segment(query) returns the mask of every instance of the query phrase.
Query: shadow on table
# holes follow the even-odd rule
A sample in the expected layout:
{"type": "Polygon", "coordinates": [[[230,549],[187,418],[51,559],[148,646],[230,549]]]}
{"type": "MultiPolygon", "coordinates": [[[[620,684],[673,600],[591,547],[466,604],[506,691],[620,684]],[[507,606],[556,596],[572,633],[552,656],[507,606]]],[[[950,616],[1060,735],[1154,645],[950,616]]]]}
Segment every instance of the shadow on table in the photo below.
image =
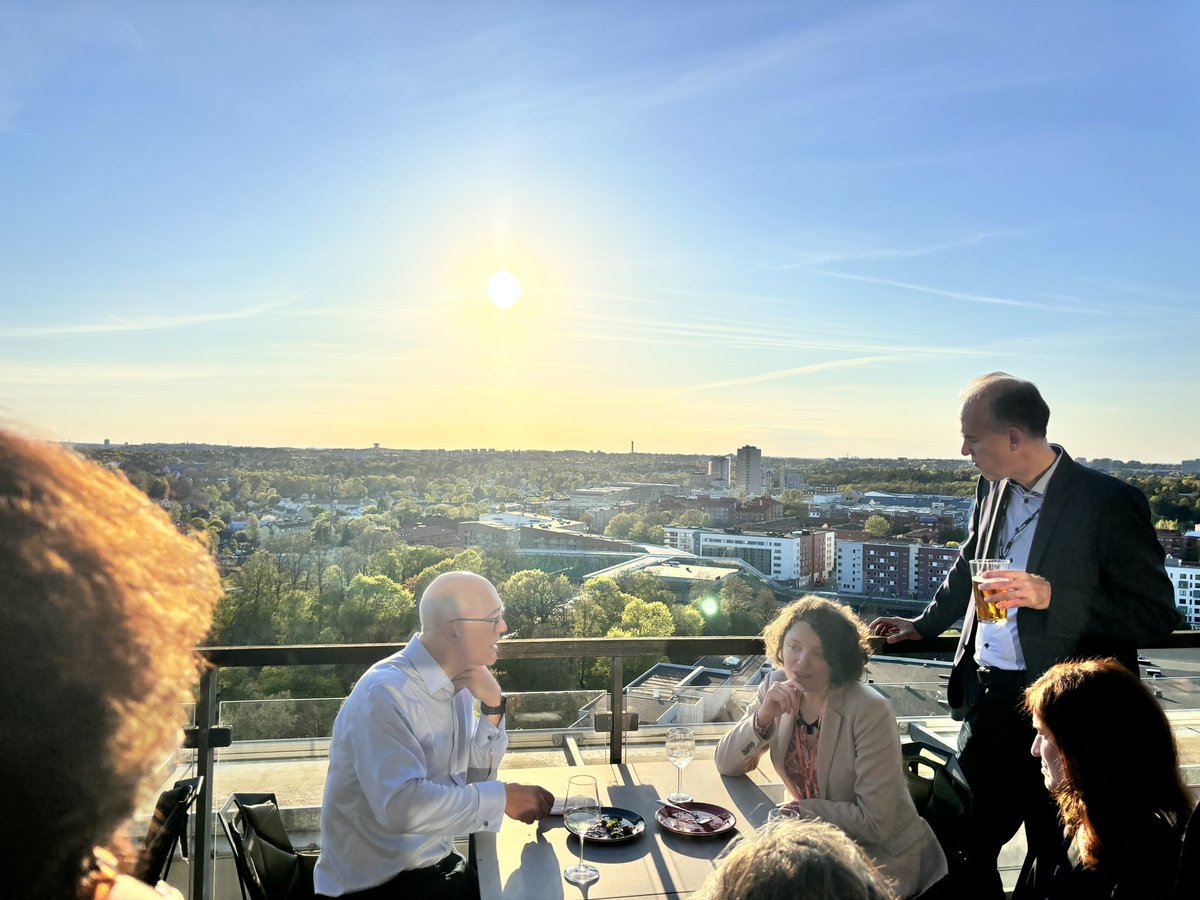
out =
{"type": "MultiPolygon", "coordinates": [[[[564,883],[563,873],[553,848],[539,828],[536,841],[527,843],[522,850],[520,866],[512,872],[506,884],[502,886],[502,897],[514,900],[529,900],[533,898],[544,898],[548,900],[561,900],[564,896],[564,883]]],[[[582,888],[583,896],[587,898],[587,888],[582,888]]]]}

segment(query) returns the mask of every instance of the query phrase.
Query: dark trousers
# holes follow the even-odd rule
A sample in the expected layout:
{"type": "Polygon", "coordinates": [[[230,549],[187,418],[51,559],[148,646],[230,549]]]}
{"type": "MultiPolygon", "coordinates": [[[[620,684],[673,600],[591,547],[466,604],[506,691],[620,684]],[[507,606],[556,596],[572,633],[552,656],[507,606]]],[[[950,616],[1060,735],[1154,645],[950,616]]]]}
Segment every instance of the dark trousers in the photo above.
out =
{"type": "Polygon", "coordinates": [[[384,884],[361,891],[344,894],[339,898],[326,898],[322,895],[316,895],[316,900],[340,900],[345,897],[357,900],[479,900],[478,876],[475,867],[454,852],[432,866],[402,872],[384,884]]]}
{"type": "Polygon", "coordinates": [[[1030,753],[1035,733],[1031,720],[1022,705],[1024,677],[998,673],[987,688],[970,674],[965,685],[968,710],[959,738],[959,763],[972,790],[972,810],[963,880],[973,900],[1002,900],[1004,894],[997,866],[999,851],[1024,823],[1029,850],[1036,855],[1056,853],[1061,837],[1055,804],[1044,785],[1039,760],[1030,753]]]}

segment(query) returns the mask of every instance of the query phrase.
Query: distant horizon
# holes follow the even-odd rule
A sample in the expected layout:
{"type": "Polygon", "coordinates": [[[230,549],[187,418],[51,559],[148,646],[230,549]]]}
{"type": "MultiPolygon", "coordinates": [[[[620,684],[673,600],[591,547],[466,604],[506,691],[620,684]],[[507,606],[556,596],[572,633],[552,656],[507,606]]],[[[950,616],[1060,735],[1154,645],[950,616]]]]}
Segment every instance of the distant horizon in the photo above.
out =
{"type": "Polygon", "coordinates": [[[750,443],[779,458],[955,458],[959,390],[973,376],[1000,369],[1037,382],[1052,410],[1050,437],[1076,456],[1130,459],[1200,457],[1193,349],[1200,345],[1200,235],[1198,2],[966,4],[956,0],[605,2],[402,4],[373,0],[328,4],[175,4],[133,0],[119,4],[0,4],[0,419],[49,439],[116,436],[143,444],[171,434],[226,445],[495,447],[588,446],[676,454],[750,443]]]}
{"type": "MultiPolygon", "coordinates": [[[[401,453],[560,453],[599,454],[609,456],[652,456],[709,458],[718,457],[734,457],[736,452],[722,453],[644,450],[626,451],[611,451],[599,449],[534,447],[510,448],[476,447],[388,447],[380,445],[377,451],[401,453]]],[[[184,448],[189,447],[240,450],[283,450],[337,452],[369,452],[375,450],[375,446],[321,446],[242,444],[184,441],[157,441],[129,442],[77,441],[64,439],[56,442],[74,447],[110,449],[154,447],[171,448],[184,448]]],[[[969,468],[973,466],[968,458],[944,456],[793,456],[764,453],[762,457],[764,463],[770,460],[827,461],[896,461],[948,463],[969,468]]],[[[1181,465],[1194,458],[1183,457],[1178,461],[1071,454],[1074,459],[1094,460],[1105,459],[1123,463],[1138,462],[1151,466],[1181,465]]]]}

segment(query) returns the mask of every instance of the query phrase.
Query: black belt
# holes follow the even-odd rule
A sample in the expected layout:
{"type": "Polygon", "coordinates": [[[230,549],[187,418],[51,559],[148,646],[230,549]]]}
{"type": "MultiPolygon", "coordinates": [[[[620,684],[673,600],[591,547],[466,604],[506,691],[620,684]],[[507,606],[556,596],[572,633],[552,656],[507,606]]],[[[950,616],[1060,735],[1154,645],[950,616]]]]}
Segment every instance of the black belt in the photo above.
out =
{"type": "Polygon", "coordinates": [[[991,668],[986,666],[980,666],[976,671],[976,675],[980,684],[988,689],[1023,690],[1028,683],[1027,670],[1008,670],[991,668]]]}
{"type": "Polygon", "coordinates": [[[464,864],[464,858],[454,851],[433,865],[425,868],[426,871],[431,870],[441,875],[449,874],[460,866],[464,864]]]}

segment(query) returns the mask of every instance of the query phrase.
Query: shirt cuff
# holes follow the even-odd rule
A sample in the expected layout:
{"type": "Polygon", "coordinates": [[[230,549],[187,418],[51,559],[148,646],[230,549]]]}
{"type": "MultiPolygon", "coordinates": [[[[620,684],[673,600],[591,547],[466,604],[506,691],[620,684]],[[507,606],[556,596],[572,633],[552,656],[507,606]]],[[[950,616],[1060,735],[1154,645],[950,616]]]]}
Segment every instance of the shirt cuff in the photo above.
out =
{"type": "Polygon", "coordinates": [[[479,814],[478,821],[480,827],[476,830],[498,832],[503,821],[507,797],[504,783],[497,781],[475,783],[479,796],[479,814]]]}

